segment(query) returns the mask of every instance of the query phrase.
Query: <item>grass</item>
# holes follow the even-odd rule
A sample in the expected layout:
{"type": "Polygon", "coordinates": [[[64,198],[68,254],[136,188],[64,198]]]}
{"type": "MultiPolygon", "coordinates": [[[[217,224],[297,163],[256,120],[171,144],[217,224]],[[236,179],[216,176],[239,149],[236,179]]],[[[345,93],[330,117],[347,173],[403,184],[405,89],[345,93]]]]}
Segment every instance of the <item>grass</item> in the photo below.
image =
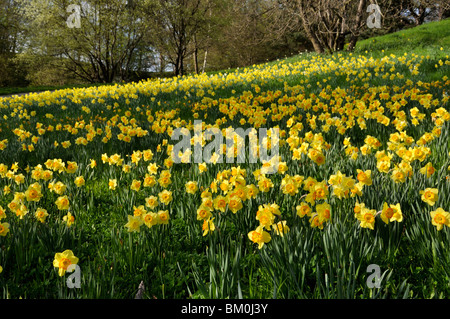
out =
{"type": "Polygon", "coordinates": [[[441,50],[441,48],[447,48],[450,41],[450,19],[446,19],[438,22],[430,22],[416,27],[403,30],[378,37],[363,40],[358,42],[355,51],[358,54],[367,51],[373,56],[379,56],[391,54],[401,55],[405,53],[413,52],[419,55],[430,55],[434,57],[442,57],[449,53],[445,50],[441,50]]]}
{"type": "Polygon", "coordinates": [[[0,96],[11,95],[15,94],[28,93],[32,93],[50,91],[58,90],[75,88],[79,88],[103,85],[101,84],[94,84],[90,85],[86,84],[73,84],[75,85],[47,86],[37,86],[15,87],[0,87],[0,96]]]}
{"type": "MultiPolygon", "coordinates": [[[[344,137],[351,137],[351,144],[362,150],[369,134],[380,140],[380,149],[387,150],[395,133],[402,130],[394,120],[402,117],[394,108],[395,102],[405,100],[408,123],[413,121],[409,110],[415,106],[426,118],[417,125],[409,124],[404,131],[417,142],[426,133],[434,132],[437,124],[430,119],[439,106],[449,109],[445,96],[449,88],[442,76],[449,74],[449,64],[438,64],[450,46],[446,21],[417,28],[405,31],[409,46],[399,44],[396,34],[360,41],[355,53],[342,52],[328,57],[312,53],[242,69],[225,77],[218,72],[203,76],[135,83],[122,86],[101,86],[0,101],[2,139],[7,139],[0,161],[10,170],[13,163],[18,163],[18,172],[0,177],[1,205],[5,209],[10,232],[0,239],[0,284],[3,298],[133,298],[141,281],[146,284],[145,298],[440,298],[448,298],[450,294],[449,228],[438,231],[430,220],[430,209],[449,207],[450,187],[448,180],[449,124],[444,121],[441,134],[427,144],[431,151],[427,158],[438,170],[428,179],[418,172],[425,162],[413,161],[410,166],[414,174],[403,183],[395,183],[389,175],[377,169],[376,150],[352,160],[343,147],[344,137]],[[275,186],[248,199],[237,213],[213,211],[215,230],[203,237],[202,221],[197,219],[197,210],[202,202],[201,190],[212,190],[211,183],[236,165],[224,163],[208,166],[208,170],[201,174],[198,166],[182,164],[167,165],[167,144],[175,144],[164,129],[188,125],[195,117],[209,123],[223,122],[222,128],[230,127],[252,126],[251,119],[265,120],[263,127],[279,126],[294,138],[296,133],[306,141],[309,130],[319,139],[309,144],[325,147],[320,138],[330,144],[324,165],[318,165],[303,153],[299,161],[292,158],[291,139],[285,138],[280,153],[288,168],[287,174],[314,178],[325,182],[339,171],[354,179],[357,169],[372,170],[373,185],[364,187],[361,196],[338,199],[329,186],[329,195],[313,204],[329,204],[333,213],[322,229],[311,226],[308,215],[302,218],[295,211],[309,193],[302,186],[296,196],[286,195],[279,189],[286,174],[276,174],[269,176],[275,186]],[[164,189],[172,191],[173,201],[150,210],[169,212],[169,223],[141,227],[138,233],[128,232],[125,226],[129,215],[150,196],[158,196],[164,189]],[[358,103],[365,101],[365,107],[378,100],[390,125],[382,125],[377,118],[365,113],[342,135],[334,125],[326,126],[325,113],[332,112],[331,118],[343,115],[332,109],[340,98],[353,110],[359,112],[358,103]],[[276,221],[285,220],[291,231],[281,236],[270,230],[271,240],[260,249],[247,236],[259,225],[256,214],[261,205],[274,203],[279,206],[280,215],[273,216],[276,221]],[[377,216],[373,230],[361,227],[353,212],[356,202],[364,202],[370,209],[381,210],[384,201],[401,205],[404,219],[401,223],[391,222],[387,225],[377,216]],[[10,209],[9,204],[34,183],[31,172],[38,164],[54,173],[50,181],[38,180],[43,187],[43,196],[39,202],[26,201],[28,213],[21,218],[10,209]],[[71,248],[79,260],[81,271],[81,289],[69,289],[52,264],[55,253],[71,248]],[[63,219],[67,211],[57,209],[55,202],[60,195],[48,189],[49,181],[65,183],[75,223],[69,228],[63,219]],[[131,188],[133,180],[145,180],[150,162],[159,166],[155,185],[135,191],[131,188]],[[439,190],[439,201],[432,208],[422,201],[417,191],[436,186],[439,190]],[[368,265],[379,265],[382,276],[381,288],[367,287],[368,265]],[[76,162],[78,167],[75,174],[45,166],[47,159],[76,162]],[[153,152],[152,160],[132,162],[134,152],[148,150],[153,152]],[[39,207],[47,208],[49,215],[45,223],[39,223],[32,214],[39,207]],[[202,189],[193,194],[185,192],[186,181],[196,181],[202,189]],[[163,170],[170,170],[171,184],[165,186],[157,182],[163,170]],[[140,129],[148,131],[141,137],[131,134],[129,143],[118,137],[140,129]],[[114,154],[120,155],[124,163],[102,162],[103,154],[112,159],[114,154]],[[422,39],[426,36],[435,37],[437,44],[422,47],[422,39]],[[296,132],[287,123],[294,115],[296,124],[303,127],[296,132]],[[73,180],[78,176],[84,176],[85,186],[77,187],[73,180]],[[402,95],[418,89],[421,99],[402,95]],[[109,179],[117,179],[119,186],[114,190],[109,188],[109,179]],[[418,64],[418,74],[410,72],[412,64],[418,64]],[[437,103],[426,106],[428,94],[437,103]],[[23,174],[24,182],[15,181],[18,174],[23,174]],[[97,168],[90,167],[91,159],[97,160],[97,168]],[[426,49],[431,58],[420,58],[426,49]],[[61,146],[66,140],[72,143],[66,148],[61,146]],[[89,138],[84,146],[81,138],[89,138]],[[128,173],[123,164],[130,165],[128,173]]],[[[254,174],[261,164],[243,163],[246,184],[259,185],[254,174]]],[[[402,157],[395,155],[394,161],[398,164],[402,157]]]]}
{"type": "MultiPolygon", "coordinates": [[[[78,88],[83,88],[96,87],[108,85],[115,85],[115,83],[110,84],[100,83],[71,83],[73,84],[57,85],[33,85],[14,87],[0,87],[0,96],[7,96],[15,94],[34,93],[59,90],[78,88]]],[[[172,72],[154,72],[150,75],[149,79],[160,78],[167,78],[172,76],[172,72]]]]}

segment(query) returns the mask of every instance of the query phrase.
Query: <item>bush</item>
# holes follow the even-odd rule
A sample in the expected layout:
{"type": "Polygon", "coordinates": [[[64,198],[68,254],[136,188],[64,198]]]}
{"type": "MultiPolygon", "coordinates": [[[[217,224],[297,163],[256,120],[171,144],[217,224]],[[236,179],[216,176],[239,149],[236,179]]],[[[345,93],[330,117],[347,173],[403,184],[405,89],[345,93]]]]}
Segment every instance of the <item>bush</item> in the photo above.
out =
{"type": "Polygon", "coordinates": [[[28,81],[26,79],[26,72],[18,66],[14,59],[14,55],[10,55],[2,54],[0,57],[0,87],[15,86],[24,86],[28,85],[28,81]]]}
{"type": "Polygon", "coordinates": [[[70,84],[82,83],[70,74],[67,74],[64,69],[64,61],[50,56],[34,55],[26,53],[16,55],[15,63],[17,63],[26,75],[26,79],[29,85],[36,86],[60,86],[70,84]]]}

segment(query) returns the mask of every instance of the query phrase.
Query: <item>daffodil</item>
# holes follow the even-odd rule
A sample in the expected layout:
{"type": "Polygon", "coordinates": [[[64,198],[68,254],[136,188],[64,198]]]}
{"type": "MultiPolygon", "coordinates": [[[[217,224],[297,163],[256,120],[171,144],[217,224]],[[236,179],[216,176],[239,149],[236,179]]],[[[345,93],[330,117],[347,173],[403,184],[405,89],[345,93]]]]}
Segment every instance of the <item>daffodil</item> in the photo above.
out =
{"type": "Polygon", "coordinates": [[[281,183],[281,189],[284,194],[287,194],[293,196],[298,193],[298,188],[296,180],[291,177],[292,176],[286,175],[283,179],[281,183]]]}
{"type": "Polygon", "coordinates": [[[114,190],[116,189],[118,182],[117,184],[117,179],[110,179],[108,183],[108,185],[109,189],[114,190]]]}
{"type": "Polygon", "coordinates": [[[157,215],[158,219],[158,223],[161,224],[168,224],[170,218],[168,209],[163,211],[158,211],[157,215]]]}
{"type": "Polygon", "coordinates": [[[54,268],[58,268],[58,272],[59,276],[64,276],[70,265],[75,265],[78,263],[79,259],[75,256],[71,250],[66,250],[61,253],[56,253],[54,257],[53,264],[54,268]]]}
{"type": "Polygon", "coordinates": [[[41,186],[40,184],[36,182],[30,185],[25,193],[25,194],[27,201],[31,201],[38,202],[42,197],[43,196],[41,186]]]}
{"type": "Polygon", "coordinates": [[[219,195],[213,200],[214,207],[217,211],[218,210],[222,212],[225,212],[228,202],[228,198],[220,195],[219,195]]]}
{"type": "Polygon", "coordinates": [[[307,203],[303,202],[296,206],[296,214],[301,218],[303,218],[305,216],[310,216],[312,212],[312,210],[310,206],[307,203]]]}
{"type": "Polygon", "coordinates": [[[64,216],[63,217],[63,221],[66,223],[67,227],[71,227],[74,223],[75,221],[75,217],[71,214],[73,213],[69,212],[64,216]]]}
{"type": "Polygon", "coordinates": [[[228,206],[228,208],[234,213],[232,214],[237,214],[235,213],[243,208],[242,200],[237,196],[227,196],[228,206]]]}
{"type": "Polygon", "coordinates": [[[158,205],[158,198],[155,196],[150,196],[146,198],[145,199],[145,205],[151,209],[151,210],[155,209],[158,205]]]}
{"type": "Polygon", "coordinates": [[[406,181],[407,175],[403,170],[397,167],[392,171],[391,178],[395,183],[403,183],[406,181]]]}
{"type": "Polygon", "coordinates": [[[147,170],[149,174],[153,175],[157,174],[158,168],[157,164],[155,163],[151,163],[147,166],[147,170]]]}
{"type": "Polygon", "coordinates": [[[200,206],[197,210],[197,220],[204,220],[210,218],[212,214],[211,213],[211,209],[208,207],[204,205],[200,205],[200,206]]]}
{"type": "Polygon", "coordinates": [[[359,219],[359,217],[365,207],[365,205],[366,204],[357,202],[355,205],[354,210],[353,208],[354,216],[355,218],[359,219]]]}
{"type": "Polygon", "coordinates": [[[450,214],[439,207],[434,211],[430,212],[430,213],[432,220],[432,224],[437,227],[435,228],[439,231],[442,230],[442,229],[444,225],[448,227],[450,227],[450,214]]]}
{"type": "Polygon", "coordinates": [[[258,184],[259,190],[262,192],[268,192],[274,185],[271,179],[267,177],[264,176],[259,179],[258,184]]]}
{"type": "MultiPolygon", "coordinates": [[[[214,208],[214,201],[212,197],[212,196],[207,195],[209,196],[202,196],[201,199],[202,203],[200,204],[206,207],[212,211],[214,208]]],[[[204,193],[205,192],[201,193],[204,194],[204,193]]]]}
{"type": "Polygon", "coordinates": [[[5,223],[0,223],[0,236],[4,236],[3,237],[7,235],[9,231],[9,225],[10,227],[9,223],[3,222],[5,223]]]}
{"type": "Polygon", "coordinates": [[[128,221],[125,225],[125,227],[127,227],[129,232],[140,232],[140,226],[144,223],[141,217],[139,216],[128,215],[128,221]]]}
{"type": "Polygon", "coordinates": [[[95,168],[97,166],[97,162],[95,160],[91,159],[90,158],[90,162],[89,167],[91,168],[95,168]]]}
{"type": "Polygon", "coordinates": [[[133,179],[131,186],[130,185],[131,190],[138,191],[139,191],[142,184],[143,183],[139,180],[133,179]]]}
{"type": "Polygon", "coordinates": [[[381,219],[387,224],[390,222],[394,221],[401,222],[403,219],[403,215],[401,211],[400,204],[392,205],[392,204],[388,206],[388,204],[384,202],[383,207],[383,208],[380,215],[381,219]]]}
{"type": "Polygon", "coordinates": [[[359,182],[363,184],[368,186],[372,185],[371,170],[361,171],[363,170],[357,169],[357,178],[359,182]]]}
{"type": "Polygon", "coordinates": [[[166,190],[164,190],[158,194],[160,202],[166,205],[167,205],[171,202],[173,198],[172,197],[172,192],[168,190],[164,189],[166,190]]]}
{"type": "Polygon", "coordinates": [[[201,174],[207,171],[207,164],[205,163],[200,163],[199,162],[198,167],[200,174],[201,174]]]}
{"type": "Polygon", "coordinates": [[[76,162],[68,161],[66,166],[65,169],[67,173],[71,174],[75,173],[78,168],[78,166],[76,162]]]}
{"type": "Polygon", "coordinates": [[[59,181],[55,183],[49,183],[48,187],[50,190],[50,191],[54,192],[59,195],[63,195],[65,193],[66,189],[67,188],[65,184],[60,181],[59,181]]]}
{"type": "Polygon", "coordinates": [[[77,187],[80,187],[85,185],[85,180],[83,176],[79,176],[75,178],[74,182],[77,187]]]}
{"type": "Polygon", "coordinates": [[[59,210],[67,210],[69,209],[69,205],[70,203],[68,198],[67,195],[62,196],[58,197],[55,203],[57,206],[59,210]]]}
{"type": "Polygon", "coordinates": [[[283,237],[284,235],[285,234],[290,231],[290,228],[286,225],[286,221],[285,220],[283,221],[279,221],[278,223],[274,224],[272,224],[272,227],[275,233],[280,236],[283,237]]]}
{"type": "Polygon", "coordinates": [[[137,206],[133,206],[133,215],[136,216],[142,217],[147,211],[145,210],[144,205],[141,205],[137,206]]]}
{"type": "Polygon", "coordinates": [[[204,236],[205,236],[210,232],[214,231],[215,229],[214,218],[211,218],[204,220],[202,225],[203,235],[204,236]]]}
{"type": "Polygon", "coordinates": [[[435,204],[439,197],[438,194],[438,189],[434,188],[426,188],[425,190],[421,190],[420,192],[422,201],[423,201],[429,205],[431,206],[435,205],[435,204]]]}
{"type": "Polygon", "coordinates": [[[189,194],[195,194],[197,192],[198,188],[198,183],[194,181],[189,181],[185,184],[186,192],[189,194]]]}
{"type": "Polygon", "coordinates": [[[310,224],[312,228],[316,228],[323,229],[324,225],[323,221],[320,219],[317,213],[313,214],[311,214],[309,221],[310,224]]]}
{"type": "Polygon", "coordinates": [[[262,226],[258,226],[255,230],[249,232],[248,235],[249,239],[253,242],[258,244],[258,248],[260,249],[271,240],[271,237],[269,233],[265,231],[264,230],[262,226]]]}
{"type": "Polygon", "coordinates": [[[46,218],[47,218],[48,214],[47,210],[46,210],[42,208],[37,208],[35,212],[35,217],[42,223],[44,223],[46,218]]]}
{"type": "Polygon", "coordinates": [[[428,162],[426,165],[419,170],[421,174],[425,175],[428,178],[435,173],[435,169],[432,164],[433,163],[428,162]]]}
{"type": "Polygon", "coordinates": [[[269,206],[260,206],[258,210],[256,215],[256,219],[259,221],[260,225],[268,230],[270,230],[270,228],[274,222],[275,220],[275,216],[269,206]]]}
{"type": "Polygon", "coordinates": [[[360,213],[356,216],[359,221],[360,221],[360,226],[363,228],[370,228],[368,229],[374,230],[376,212],[375,210],[366,208],[367,207],[362,207],[360,213]]]}
{"type": "Polygon", "coordinates": [[[141,216],[141,218],[145,225],[149,228],[150,228],[157,224],[158,222],[158,216],[156,213],[152,212],[146,212],[145,214],[141,216]]]}
{"type": "Polygon", "coordinates": [[[323,223],[330,220],[331,216],[331,205],[330,205],[327,203],[321,203],[323,204],[318,204],[316,207],[317,214],[319,219],[321,223],[323,223]]]}

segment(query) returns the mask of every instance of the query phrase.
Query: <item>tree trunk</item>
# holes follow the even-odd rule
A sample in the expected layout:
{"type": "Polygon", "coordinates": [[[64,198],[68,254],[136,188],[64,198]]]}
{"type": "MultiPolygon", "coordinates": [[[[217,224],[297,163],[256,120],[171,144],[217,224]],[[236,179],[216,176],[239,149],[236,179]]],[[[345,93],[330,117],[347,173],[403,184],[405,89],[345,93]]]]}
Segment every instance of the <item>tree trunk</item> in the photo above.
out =
{"type": "Polygon", "coordinates": [[[314,33],[312,33],[308,25],[305,29],[307,37],[310,41],[316,53],[320,53],[320,54],[325,52],[324,48],[314,33]]]}
{"type": "Polygon", "coordinates": [[[195,74],[197,74],[199,73],[198,64],[198,49],[197,44],[196,37],[194,37],[194,50],[193,54],[194,62],[194,68],[195,74]]]}
{"type": "Polygon", "coordinates": [[[347,48],[347,51],[351,52],[352,51],[355,49],[357,40],[357,37],[356,37],[352,35],[351,39],[350,40],[349,44],[347,48]]]}
{"type": "Polygon", "coordinates": [[[366,6],[366,0],[360,0],[358,8],[356,20],[355,25],[355,30],[352,31],[352,34],[350,40],[349,45],[347,49],[349,51],[353,51],[356,45],[359,35],[361,26],[361,22],[363,17],[364,12],[363,11],[366,6]]]}
{"type": "Polygon", "coordinates": [[[183,76],[184,74],[184,58],[185,57],[181,56],[179,62],[180,60],[179,75],[183,76]]]}
{"type": "Polygon", "coordinates": [[[163,73],[165,69],[165,64],[164,59],[162,54],[160,52],[159,56],[160,70],[161,73],[163,73]]]}
{"type": "Polygon", "coordinates": [[[184,59],[183,50],[181,49],[179,49],[177,53],[177,56],[175,66],[175,76],[181,75],[180,76],[184,75],[184,59]]]}
{"type": "Polygon", "coordinates": [[[206,68],[207,59],[207,55],[208,51],[206,49],[203,62],[202,73],[204,73],[206,68]]]}
{"type": "Polygon", "coordinates": [[[180,73],[180,57],[177,53],[177,57],[175,63],[176,61],[175,66],[175,76],[178,76],[180,73]]]}
{"type": "Polygon", "coordinates": [[[342,51],[344,49],[345,43],[345,35],[341,34],[339,34],[335,42],[335,45],[334,50],[337,51],[342,51]]]}
{"type": "Polygon", "coordinates": [[[314,48],[315,52],[320,54],[324,52],[324,48],[316,36],[312,31],[309,24],[308,23],[307,17],[305,17],[305,14],[301,5],[300,4],[299,11],[299,16],[300,16],[303,27],[305,30],[307,38],[309,39],[314,48]]]}

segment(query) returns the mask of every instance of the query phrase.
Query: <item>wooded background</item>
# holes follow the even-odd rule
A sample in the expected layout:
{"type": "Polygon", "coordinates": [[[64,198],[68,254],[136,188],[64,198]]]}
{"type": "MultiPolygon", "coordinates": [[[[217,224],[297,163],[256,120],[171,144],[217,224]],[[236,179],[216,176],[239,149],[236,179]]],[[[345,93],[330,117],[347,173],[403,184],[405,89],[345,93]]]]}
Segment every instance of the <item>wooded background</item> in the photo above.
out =
{"type": "Polygon", "coordinates": [[[0,86],[61,85],[80,83],[106,83],[136,81],[157,76],[174,76],[247,66],[290,56],[307,51],[327,54],[344,50],[353,50],[358,40],[372,36],[393,32],[430,21],[441,20],[450,16],[450,0],[232,0],[87,0],[79,1],[57,0],[0,0],[0,86]],[[381,28],[369,28],[366,21],[373,12],[367,10],[370,4],[377,4],[381,12],[381,28]],[[70,5],[78,5],[80,19],[78,28],[71,25],[75,11],[68,10],[70,5]]]}

